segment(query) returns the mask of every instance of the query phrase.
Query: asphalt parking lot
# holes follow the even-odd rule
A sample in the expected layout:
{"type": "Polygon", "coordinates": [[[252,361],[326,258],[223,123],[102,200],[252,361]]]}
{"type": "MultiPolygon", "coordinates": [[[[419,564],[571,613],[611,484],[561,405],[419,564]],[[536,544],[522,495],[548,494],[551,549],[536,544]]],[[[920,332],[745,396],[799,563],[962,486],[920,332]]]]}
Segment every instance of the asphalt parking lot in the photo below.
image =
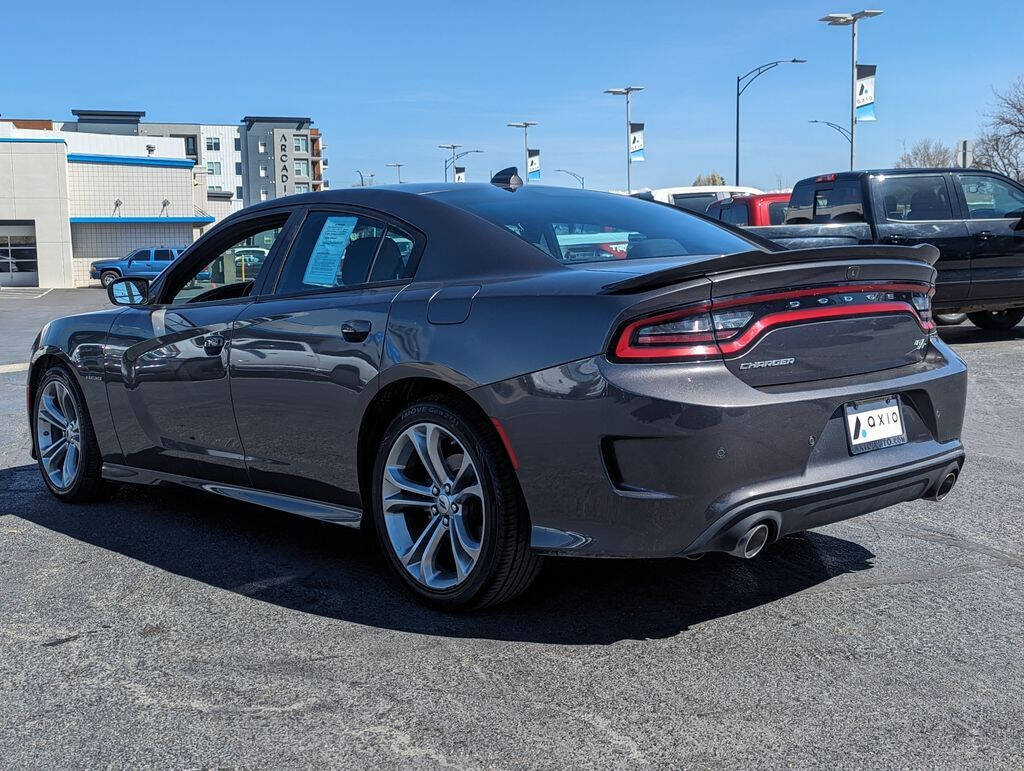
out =
{"type": "Polygon", "coordinates": [[[8,767],[357,765],[547,767],[584,766],[1023,767],[1024,751],[1024,326],[1008,334],[986,333],[967,325],[941,331],[970,367],[970,400],[964,440],[970,456],[961,482],[944,503],[916,502],[784,540],[750,563],[717,554],[700,561],[550,561],[531,591],[512,604],[476,617],[442,616],[415,605],[392,583],[370,542],[354,531],[179,490],[124,489],[108,504],[74,507],[59,504],[46,493],[30,455],[21,364],[37,328],[48,318],[105,305],[100,290],[63,290],[41,296],[0,294],[0,765],[8,767]]]}

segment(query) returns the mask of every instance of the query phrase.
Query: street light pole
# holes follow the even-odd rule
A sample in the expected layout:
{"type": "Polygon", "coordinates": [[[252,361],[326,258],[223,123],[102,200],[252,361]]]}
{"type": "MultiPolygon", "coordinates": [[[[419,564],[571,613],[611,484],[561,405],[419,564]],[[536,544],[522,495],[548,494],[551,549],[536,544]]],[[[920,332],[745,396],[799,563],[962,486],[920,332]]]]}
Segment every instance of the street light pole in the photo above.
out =
{"type": "Polygon", "coordinates": [[[848,142],[852,142],[852,138],[848,129],[840,125],[833,122],[818,120],[810,120],[807,122],[812,123],[823,124],[832,128],[841,134],[848,142]]]}
{"type": "Polygon", "coordinates": [[[615,95],[625,95],[626,124],[626,154],[627,186],[627,194],[631,194],[631,163],[629,137],[630,137],[630,98],[632,93],[641,91],[645,88],[642,86],[628,86],[621,88],[606,89],[604,93],[615,95]]]}
{"type": "Polygon", "coordinates": [[[850,170],[854,170],[856,157],[856,139],[857,53],[858,49],[857,30],[858,23],[861,19],[875,17],[882,14],[883,10],[864,10],[854,13],[830,13],[818,20],[826,23],[830,26],[851,26],[851,70],[850,133],[850,170]]]}
{"type": "MultiPolygon", "coordinates": [[[[462,146],[458,144],[453,144],[442,144],[437,146],[440,149],[450,150],[452,157],[449,162],[454,166],[454,162],[456,159],[456,149],[462,146]]],[[[448,181],[447,171],[448,173],[449,160],[446,158],[444,169],[444,182],[448,181]]]]}
{"type": "Polygon", "coordinates": [[[585,180],[583,176],[572,171],[563,169],[556,169],[556,173],[557,172],[565,173],[575,178],[580,184],[581,188],[585,189],[585,180]]]}
{"type": "Polygon", "coordinates": [[[387,163],[386,166],[396,168],[397,174],[397,180],[398,184],[402,184],[401,175],[401,168],[405,163],[387,163]]]}
{"type": "Polygon", "coordinates": [[[529,174],[529,162],[528,131],[529,127],[539,125],[536,121],[522,121],[520,122],[507,123],[507,127],[519,128],[523,129],[524,135],[524,171],[522,178],[525,185],[529,174]]]}
{"type": "Polygon", "coordinates": [[[736,186],[740,185],[739,178],[740,155],[739,151],[740,139],[740,99],[741,95],[757,77],[783,63],[805,63],[807,60],[794,58],[790,60],[779,60],[760,65],[744,75],[736,77],[736,114],[735,137],[735,169],[734,182],[736,186]]]}

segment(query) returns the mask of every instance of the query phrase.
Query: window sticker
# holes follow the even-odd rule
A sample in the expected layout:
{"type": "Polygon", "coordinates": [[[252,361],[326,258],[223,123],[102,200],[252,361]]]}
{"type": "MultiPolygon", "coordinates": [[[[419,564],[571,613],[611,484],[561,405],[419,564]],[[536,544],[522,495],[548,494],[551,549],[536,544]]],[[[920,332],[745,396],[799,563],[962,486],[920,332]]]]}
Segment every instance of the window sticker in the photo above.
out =
{"type": "Polygon", "coordinates": [[[326,219],[309,259],[302,283],[313,286],[335,287],[340,266],[357,221],[357,217],[339,216],[331,216],[326,219]]]}

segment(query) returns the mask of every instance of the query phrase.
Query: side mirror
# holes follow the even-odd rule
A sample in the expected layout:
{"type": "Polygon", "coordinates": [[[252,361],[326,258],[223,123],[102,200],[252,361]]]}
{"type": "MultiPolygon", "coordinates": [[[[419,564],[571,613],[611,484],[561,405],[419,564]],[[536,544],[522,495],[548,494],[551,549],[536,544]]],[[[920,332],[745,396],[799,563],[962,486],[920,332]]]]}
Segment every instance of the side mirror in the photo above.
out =
{"type": "Polygon", "coordinates": [[[122,277],[116,279],[108,285],[107,290],[109,300],[112,304],[120,306],[142,306],[148,304],[149,280],[141,277],[122,277]]]}

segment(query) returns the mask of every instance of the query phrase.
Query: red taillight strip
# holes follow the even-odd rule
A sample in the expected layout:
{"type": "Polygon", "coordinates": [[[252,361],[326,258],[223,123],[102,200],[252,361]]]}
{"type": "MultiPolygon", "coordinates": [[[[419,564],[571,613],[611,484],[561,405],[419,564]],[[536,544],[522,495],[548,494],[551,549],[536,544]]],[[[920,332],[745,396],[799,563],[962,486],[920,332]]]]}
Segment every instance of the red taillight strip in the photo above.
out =
{"type": "Polygon", "coordinates": [[[876,291],[909,292],[921,293],[930,295],[934,294],[934,287],[922,284],[900,283],[898,284],[852,284],[822,287],[816,287],[778,292],[771,292],[755,295],[749,295],[712,301],[715,310],[770,301],[822,295],[876,291]]]}
{"type": "Polygon", "coordinates": [[[909,303],[899,301],[883,303],[867,303],[786,311],[770,314],[759,319],[753,324],[737,339],[719,344],[720,350],[725,354],[737,353],[746,347],[767,330],[780,325],[820,319],[900,313],[909,314],[915,319],[923,331],[930,332],[934,327],[934,323],[923,321],[909,303]]]}
{"type": "MultiPolygon", "coordinates": [[[[705,356],[719,356],[720,352],[711,333],[706,337],[710,345],[698,345],[673,347],[653,346],[642,350],[633,346],[633,337],[639,328],[703,313],[708,313],[711,303],[703,302],[686,308],[639,319],[628,324],[619,334],[615,348],[615,356],[622,359],[651,359],[705,356]]],[[[671,340],[663,340],[660,342],[674,342],[671,340]]]]}

